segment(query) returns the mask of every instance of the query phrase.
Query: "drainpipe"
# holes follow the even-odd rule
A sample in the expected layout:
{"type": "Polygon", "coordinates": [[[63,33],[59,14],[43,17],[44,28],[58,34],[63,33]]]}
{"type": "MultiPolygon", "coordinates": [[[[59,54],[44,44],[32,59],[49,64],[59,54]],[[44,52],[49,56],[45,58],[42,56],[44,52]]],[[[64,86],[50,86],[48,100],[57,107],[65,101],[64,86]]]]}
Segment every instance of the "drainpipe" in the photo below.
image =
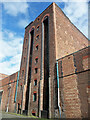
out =
{"type": "Polygon", "coordinates": [[[15,98],[14,100],[15,104],[15,114],[16,112],[16,104],[17,92],[18,86],[19,76],[19,72],[18,70],[17,82],[16,87],[15,98]]]}
{"type": "Polygon", "coordinates": [[[59,78],[58,65],[58,61],[56,62],[57,74],[57,79],[58,91],[58,104],[60,116],[61,119],[61,109],[60,104],[60,100],[59,87],[59,78]]]}
{"type": "Polygon", "coordinates": [[[11,85],[10,83],[8,88],[9,90],[8,102],[7,105],[6,112],[8,112],[9,102],[11,90],[11,85]]]}
{"type": "Polygon", "coordinates": [[[18,85],[19,77],[19,73],[18,71],[17,82],[16,87],[15,98],[14,102],[16,102],[17,92],[18,85]]]}

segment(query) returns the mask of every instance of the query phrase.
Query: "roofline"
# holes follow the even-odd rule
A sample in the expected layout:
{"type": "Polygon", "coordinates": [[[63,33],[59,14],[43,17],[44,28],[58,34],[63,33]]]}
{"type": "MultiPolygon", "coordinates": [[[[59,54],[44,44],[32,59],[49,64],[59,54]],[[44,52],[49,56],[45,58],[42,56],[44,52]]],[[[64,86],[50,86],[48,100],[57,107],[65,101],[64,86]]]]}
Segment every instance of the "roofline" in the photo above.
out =
{"type": "Polygon", "coordinates": [[[55,60],[58,61],[64,58],[74,54],[75,53],[76,53],[85,49],[89,48],[90,46],[83,48],[77,51],[65,56],[55,60]]]}
{"type": "Polygon", "coordinates": [[[25,28],[25,29],[30,25],[42,14],[44,13],[42,12],[44,12],[52,5],[57,3],[53,2],[46,8],[45,9],[44,11],[43,11],[36,17],[34,21],[30,22],[25,28]]]}
{"type": "Polygon", "coordinates": [[[7,78],[12,75],[20,71],[20,70],[12,74],[7,76],[7,77],[1,79],[0,81],[6,78],[7,78]]]}
{"type": "Polygon", "coordinates": [[[55,3],[55,4],[61,11],[64,15],[69,21],[80,33],[89,41],[89,38],[84,35],[74,24],[75,23],[72,23],[70,19],[68,19],[70,18],[66,16],[66,15],[60,7],[55,3]]]}

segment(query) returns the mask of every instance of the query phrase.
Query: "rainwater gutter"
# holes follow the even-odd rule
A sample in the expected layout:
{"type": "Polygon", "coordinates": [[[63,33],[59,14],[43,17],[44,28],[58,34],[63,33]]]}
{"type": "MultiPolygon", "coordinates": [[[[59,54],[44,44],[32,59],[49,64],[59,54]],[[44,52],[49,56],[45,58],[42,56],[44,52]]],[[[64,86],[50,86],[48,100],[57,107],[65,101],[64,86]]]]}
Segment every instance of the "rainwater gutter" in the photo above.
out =
{"type": "Polygon", "coordinates": [[[14,102],[16,102],[17,93],[18,85],[19,77],[19,73],[18,71],[17,82],[16,87],[15,98],[14,102]]]}
{"type": "Polygon", "coordinates": [[[16,87],[15,98],[14,100],[15,104],[15,114],[16,112],[16,104],[17,92],[18,86],[19,76],[19,72],[18,70],[17,82],[16,87]]]}
{"type": "Polygon", "coordinates": [[[58,91],[58,104],[60,117],[61,119],[61,109],[60,104],[60,100],[59,87],[59,78],[58,65],[58,60],[56,63],[57,75],[57,79],[58,91]]]}

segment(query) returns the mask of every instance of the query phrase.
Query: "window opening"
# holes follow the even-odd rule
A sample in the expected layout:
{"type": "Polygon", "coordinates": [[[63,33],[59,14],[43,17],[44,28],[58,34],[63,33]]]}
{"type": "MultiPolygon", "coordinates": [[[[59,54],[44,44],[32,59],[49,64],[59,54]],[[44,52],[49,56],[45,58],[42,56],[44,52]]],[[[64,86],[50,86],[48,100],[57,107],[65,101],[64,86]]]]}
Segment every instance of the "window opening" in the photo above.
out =
{"type": "Polygon", "coordinates": [[[38,68],[35,68],[35,73],[39,72],[38,71],[38,68]]]}
{"type": "Polygon", "coordinates": [[[32,63],[32,59],[33,53],[33,48],[34,34],[34,29],[32,29],[32,31],[30,33],[30,43],[31,41],[30,46],[30,53],[29,64],[28,77],[27,86],[26,97],[25,106],[25,110],[28,111],[29,99],[29,94],[30,90],[29,92],[30,85],[31,77],[32,63]]]}
{"type": "Polygon", "coordinates": [[[36,38],[37,41],[39,39],[39,35],[37,35],[36,38]]]}
{"type": "Polygon", "coordinates": [[[24,63],[25,61],[25,56],[24,58],[24,63]]]}
{"type": "Polygon", "coordinates": [[[27,44],[27,40],[26,38],[26,42],[27,44]]]}
{"type": "Polygon", "coordinates": [[[39,25],[37,28],[37,31],[39,31],[39,25]]]}
{"type": "Polygon", "coordinates": [[[34,86],[38,85],[37,84],[37,79],[35,79],[34,82],[34,86]]]}
{"type": "Polygon", "coordinates": [[[22,79],[24,75],[24,70],[22,70],[22,79]]]}
{"type": "Polygon", "coordinates": [[[35,63],[38,63],[38,58],[35,58],[35,63]]]}
{"type": "Polygon", "coordinates": [[[37,98],[37,93],[34,93],[33,96],[33,101],[35,102],[37,98]]]}
{"type": "Polygon", "coordinates": [[[38,50],[38,45],[36,45],[36,50],[38,50]]]}

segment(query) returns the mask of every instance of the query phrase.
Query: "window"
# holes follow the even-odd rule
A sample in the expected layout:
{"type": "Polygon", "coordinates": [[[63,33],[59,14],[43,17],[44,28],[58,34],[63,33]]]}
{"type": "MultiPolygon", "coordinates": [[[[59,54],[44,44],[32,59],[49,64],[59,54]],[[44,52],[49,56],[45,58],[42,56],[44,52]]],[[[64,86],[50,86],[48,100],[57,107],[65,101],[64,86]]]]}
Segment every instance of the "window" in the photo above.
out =
{"type": "Polygon", "coordinates": [[[36,20],[39,21],[41,19],[39,18],[36,20]]]}
{"type": "Polygon", "coordinates": [[[25,56],[24,58],[24,63],[25,61],[25,56]]]}
{"type": "Polygon", "coordinates": [[[26,38],[26,42],[27,44],[27,40],[26,38]]]}
{"type": "Polygon", "coordinates": [[[35,58],[35,63],[38,63],[38,57],[35,58]]]}
{"type": "Polygon", "coordinates": [[[33,109],[32,114],[34,116],[36,116],[36,113],[33,109]]]}
{"type": "Polygon", "coordinates": [[[37,31],[39,31],[39,26],[37,26],[37,31]]]}
{"type": "Polygon", "coordinates": [[[37,79],[35,79],[34,82],[34,86],[38,85],[37,84],[37,79]]]}
{"type": "Polygon", "coordinates": [[[24,70],[22,70],[22,77],[23,79],[24,71],[24,70]]]}
{"type": "Polygon", "coordinates": [[[33,97],[33,101],[35,102],[37,98],[37,94],[38,93],[34,92],[33,97]]]}
{"type": "Polygon", "coordinates": [[[38,68],[35,68],[35,73],[39,72],[38,71],[38,68]]]}
{"type": "Polygon", "coordinates": [[[25,54],[26,52],[26,47],[25,49],[25,54]]]}
{"type": "Polygon", "coordinates": [[[39,35],[37,35],[36,38],[37,41],[39,39],[39,35]]]}
{"type": "Polygon", "coordinates": [[[38,50],[38,45],[36,45],[36,50],[38,50]]]}
{"type": "Polygon", "coordinates": [[[35,113],[32,113],[33,116],[36,116],[35,113]]]}
{"type": "Polygon", "coordinates": [[[22,90],[22,85],[20,85],[20,93],[22,90]]]}

